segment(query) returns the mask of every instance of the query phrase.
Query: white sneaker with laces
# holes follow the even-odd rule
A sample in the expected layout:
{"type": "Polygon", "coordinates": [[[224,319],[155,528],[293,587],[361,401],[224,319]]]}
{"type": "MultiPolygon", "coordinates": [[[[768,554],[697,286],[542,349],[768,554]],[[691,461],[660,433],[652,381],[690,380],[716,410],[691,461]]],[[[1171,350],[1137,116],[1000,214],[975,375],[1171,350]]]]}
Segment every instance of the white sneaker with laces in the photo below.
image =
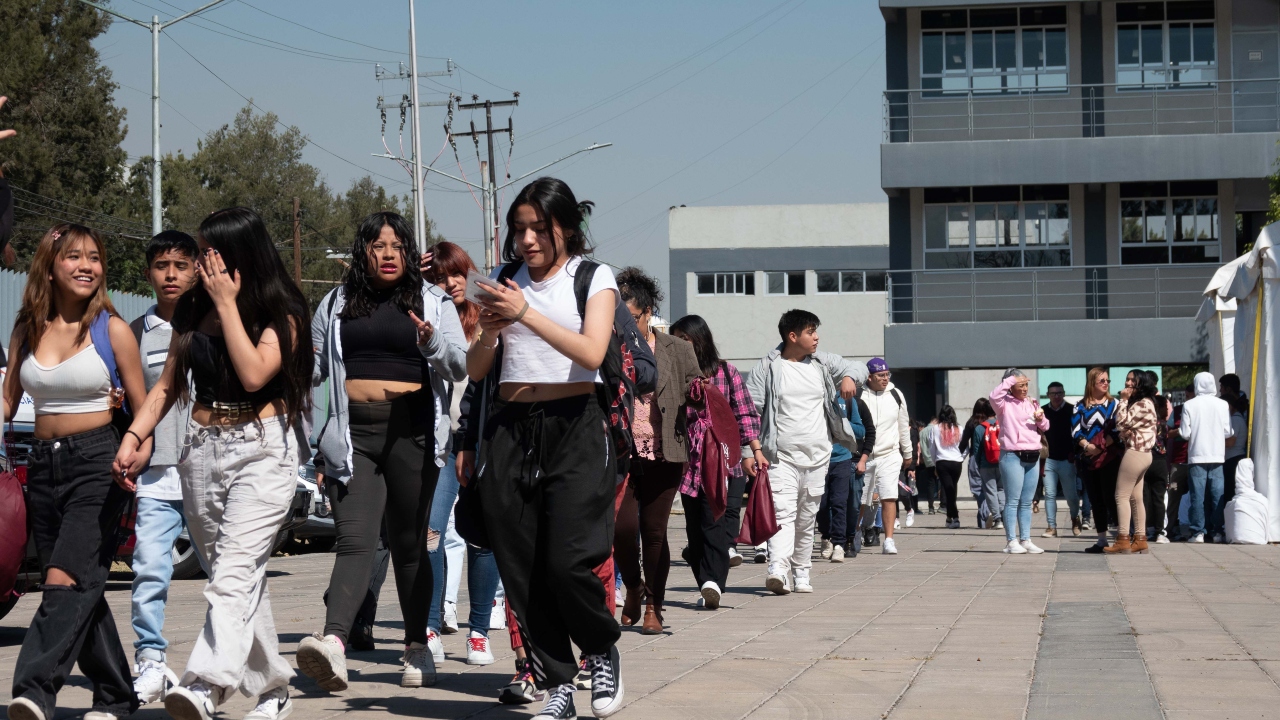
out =
{"type": "Polygon", "coordinates": [[[592,673],[591,704],[593,715],[598,718],[609,717],[622,708],[625,690],[620,669],[620,654],[615,644],[607,653],[587,656],[588,666],[592,673]]]}
{"type": "Polygon", "coordinates": [[[1204,543],[1204,533],[1197,533],[1190,538],[1189,543],[1204,543]]]}
{"type": "Polygon", "coordinates": [[[7,717],[11,720],[46,720],[46,717],[35,702],[25,697],[20,697],[12,699],[7,707],[7,717]]]}
{"type": "Polygon", "coordinates": [[[559,720],[566,720],[570,718],[578,718],[574,704],[574,692],[576,688],[573,684],[566,684],[549,689],[547,693],[547,699],[544,706],[535,717],[552,718],[559,720]]]}
{"type": "Polygon", "coordinates": [[[428,646],[421,643],[413,642],[404,650],[401,687],[412,688],[427,686],[433,686],[436,682],[436,669],[432,651],[428,646]]]}
{"type": "Polygon", "coordinates": [[[498,598],[494,600],[492,612],[491,613],[490,626],[490,630],[507,630],[505,598],[498,598]]]}
{"type": "Polygon", "coordinates": [[[216,711],[216,705],[212,696],[212,689],[202,681],[197,681],[188,686],[181,686],[173,688],[166,694],[164,701],[165,711],[175,720],[211,720],[216,711]]]}
{"type": "Polygon", "coordinates": [[[480,666],[494,664],[495,660],[494,656],[490,649],[489,638],[474,630],[469,632],[468,641],[468,647],[467,664],[470,665],[480,666]]]}
{"type": "Polygon", "coordinates": [[[799,593],[813,593],[813,588],[810,582],[809,569],[797,568],[795,572],[794,583],[794,592],[799,593]]]}
{"type": "Polygon", "coordinates": [[[258,696],[258,703],[254,709],[245,716],[243,720],[283,720],[292,713],[293,707],[287,687],[280,687],[258,696]]]}
{"type": "Polygon", "coordinates": [[[134,692],[138,697],[139,703],[144,705],[158,700],[162,700],[169,688],[178,685],[178,679],[176,675],[164,662],[147,659],[140,659],[134,671],[138,674],[133,683],[134,692]]]}
{"type": "Polygon", "coordinates": [[[1027,553],[1034,554],[1042,554],[1044,551],[1033,543],[1030,539],[1022,541],[1021,545],[1027,553]]]}
{"type": "Polygon", "coordinates": [[[896,545],[893,538],[887,538],[883,539],[882,554],[897,554],[896,545]]]}
{"type": "Polygon", "coordinates": [[[705,608],[712,610],[719,609],[721,594],[721,590],[717,583],[710,579],[702,584],[700,589],[701,599],[705,608]]]}
{"type": "Polygon", "coordinates": [[[1004,552],[1010,554],[1026,554],[1028,551],[1016,540],[1010,540],[1004,550],[1004,552]]]}
{"type": "Polygon", "coordinates": [[[830,562],[835,563],[843,563],[845,559],[845,552],[844,547],[840,545],[835,545],[830,558],[830,562]]]}
{"type": "Polygon", "coordinates": [[[296,662],[300,672],[315,681],[320,688],[329,692],[341,692],[348,688],[347,672],[343,645],[336,636],[330,635],[322,636],[317,633],[305,638],[300,642],[296,652],[296,662]]]}
{"type": "Polygon", "coordinates": [[[736,547],[729,547],[729,564],[731,568],[737,567],[741,565],[743,561],[743,556],[737,551],[736,547]]]}
{"type": "Polygon", "coordinates": [[[430,650],[435,663],[439,664],[445,662],[445,653],[440,635],[433,630],[428,630],[428,637],[427,646],[430,650]]]}
{"type": "Polygon", "coordinates": [[[766,578],[765,584],[767,589],[777,595],[784,595],[789,594],[791,590],[787,583],[786,577],[780,569],[771,568],[769,573],[766,578]]]}
{"type": "Polygon", "coordinates": [[[1155,538],[1154,542],[1158,544],[1169,544],[1170,540],[1165,532],[1162,532],[1155,538]]]}
{"type": "Polygon", "coordinates": [[[906,526],[911,528],[914,524],[915,513],[910,509],[907,514],[906,521],[906,526]]]}
{"type": "Polygon", "coordinates": [[[442,634],[454,634],[459,631],[456,602],[444,602],[443,620],[441,630],[442,634]]]}
{"type": "Polygon", "coordinates": [[[834,550],[834,546],[830,540],[824,539],[821,543],[821,549],[820,556],[824,559],[830,559],[834,550]]]}
{"type": "Polygon", "coordinates": [[[896,530],[901,528],[901,520],[896,518],[894,522],[894,529],[896,530]]]}

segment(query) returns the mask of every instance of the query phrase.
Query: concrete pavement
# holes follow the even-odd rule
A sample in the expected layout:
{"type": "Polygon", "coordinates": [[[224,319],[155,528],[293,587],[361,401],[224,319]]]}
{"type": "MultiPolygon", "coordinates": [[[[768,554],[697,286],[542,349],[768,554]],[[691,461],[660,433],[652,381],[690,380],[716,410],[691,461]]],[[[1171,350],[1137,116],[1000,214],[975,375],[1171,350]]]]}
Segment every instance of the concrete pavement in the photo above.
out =
{"type": "MultiPolygon", "coordinates": [[[[1280,715],[1280,555],[1275,547],[1155,544],[1149,556],[1104,557],[1082,554],[1089,538],[1039,539],[1043,513],[1035,515],[1033,539],[1047,551],[1042,555],[1006,556],[1002,531],[942,530],[942,515],[922,516],[914,528],[899,530],[897,556],[868,552],[839,565],[815,559],[812,594],[775,597],[763,591],[764,566],[747,563],[732,571],[720,612],[698,611],[692,577],[678,557],[684,542],[682,516],[672,516],[671,539],[675,561],[669,585],[666,635],[648,637],[625,627],[621,643],[627,706],[615,718],[726,719],[750,718],[1039,719],[1262,718],[1280,715]]],[[[505,631],[492,633],[497,663],[484,668],[465,665],[464,631],[444,639],[448,656],[436,687],[407,691],[398,687],[401,625],[390,573],[379,612],[376,651],[348,655],[352,688],[339,695],[326,695],[300,674],[294,681],[295,719],[396,717],[499,718],[531,716],[539,707],[509,708],[496,704],[496,689],[508,680],[513,669],[505,631]]],[[[323,627],[322,596],[334,558],[326,554],[272,559],[270,586],[283,653],[290,659],[299,639],[323,627]]],[[[180,669],[203,622],[202,581],[175,582],[166,626],[171,662],[180,669]]],[[[38,601],[31,596],[0,622],[0,701],[7,701],[19,645],[38,601]]],[[[58,718],[78,718],[89,706],[87,682],[77,671],[61,694],[58,718]]],[[[126,641],[131,642],[128,579],[112,582],[108,597],[126,641]]],[[[253,702],[239,697],[223,706],[223,717],[240,718],[253,702]]],[[[168,717],[154,704],[133,716],[145,720],[168,717]]],[[[578,712],[589,717],[589,695],[578,693],[578,712]]],[[[459,618],[466,621],[465,582],[459,618]]]]}

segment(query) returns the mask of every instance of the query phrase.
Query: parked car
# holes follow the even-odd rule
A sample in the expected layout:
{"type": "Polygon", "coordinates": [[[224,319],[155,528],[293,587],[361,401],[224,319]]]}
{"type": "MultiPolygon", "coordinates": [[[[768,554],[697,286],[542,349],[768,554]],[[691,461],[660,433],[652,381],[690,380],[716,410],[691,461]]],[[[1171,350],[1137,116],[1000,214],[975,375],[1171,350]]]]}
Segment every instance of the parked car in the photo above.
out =
{"type": "Polygon", "coordinates": [[[310,461],[305,465],[299,467],[299,483],[304,484],[312,491],[313,501],[306,521],[301,525],[293,529],[292,535],[294,540],[303,542],[315,550],[326,552],[332,548],[336,538],[336,529],[329,500],[317,482],[317,476],[314,461],[310,461]]]}

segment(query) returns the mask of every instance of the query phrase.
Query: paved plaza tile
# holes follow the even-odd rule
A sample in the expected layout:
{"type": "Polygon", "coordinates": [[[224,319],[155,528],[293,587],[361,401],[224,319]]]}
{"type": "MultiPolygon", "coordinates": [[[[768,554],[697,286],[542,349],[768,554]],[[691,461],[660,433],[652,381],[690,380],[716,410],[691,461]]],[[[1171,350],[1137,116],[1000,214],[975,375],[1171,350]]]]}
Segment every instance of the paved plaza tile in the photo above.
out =
{"type": "MultiPolygon", "coordinates": [[[[1276,548],[1186,544],[1152,545],[1148,556],[1105,557],[1083,554],[1089,538],[1040,539],[1044,555],[1006,556],[1002,532],[942,529],[942,516],[922,516],[915,527],[898,531],[898,556],[881,555],[878,547],[840,565],[815,559],[812,594],[777,597],[763,591],[764,566],[747,563],[732,571],[720,612],[696,610],[697,588],[678,554],[684,543],[683,516],[675,515],[670,526],[675,565],[669,582],[666,634],[651,637],[624,627],[621,644],[627,704],[616,718],[661,718],[698,720],[788,718],[997,720],[1260,718],[1280,716],[1280,552],[1276,548]]],[[[510,678],[513,663],[505,630],[492,632],[496,664],[477,668],[465,665],[465,632],[444,638],[448,656],[435,687],[408,691],[398,686],[400,617],[390,573],[379,610],[376,651],[349,654],[351,688],[328,696],[302,675],[294,679],[295,718],[356,720],[375,717],[510,718],[531,716],[538,707],[510,708],[496,703],[496,689],[510,678]]],[[[331,553],[273,558],[269,581],[282,650],[290,661],[300,639],[322,627],[331,553]]],[[[166,628],[171,663],[181,668],[204,619],[202,580],[174,582],[166,628]]],[[[18,651],[38,598],[30,597],[0,622],[0,702],[7,701],[18,651]]],[[[58,719],[79,717],[89,707],[89,685],[77,671],[59,697],[58,719]]],[[[107,595],[127,643],[131,641],[128,576],[114,576],[107,595]]],[[[239,696],[222,707],[222,717],[240,718],[253,702],[239,696]]],[[[145,720],[167,718],[162,708],[151,704],[133,717],[145,720]]],[[[589,695],[578,693],[578,712],[589,717],[589,695]]],[[[459,619],[467,615],[464,583],[459,619]]],[[[1034,517],[1038,537],[1043,514],[1034,517]]]]}

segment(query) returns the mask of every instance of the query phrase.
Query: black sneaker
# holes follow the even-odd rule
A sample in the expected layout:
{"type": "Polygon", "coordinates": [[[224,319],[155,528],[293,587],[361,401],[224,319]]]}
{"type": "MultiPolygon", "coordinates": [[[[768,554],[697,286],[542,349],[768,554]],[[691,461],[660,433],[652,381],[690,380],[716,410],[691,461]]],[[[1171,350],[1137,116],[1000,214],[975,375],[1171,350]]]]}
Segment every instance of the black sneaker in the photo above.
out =
{"type": "Polygon", "coordinates": [[[624,696],[624,687],[620,671],[620,655],[616,645],[611,647],[606,654],[587,655],[588,666],[592,673],[592,711],[595,717],[600,718],[609,717],[621,709],[624,696]]]}
{"type": "Polygon", "coordinates": [[[856,558],[858,554],[858,550],[855,543],[852,541],[848,541],[845,546],[845,559],[851,559],[856,558]]]}
{"type": "Polygon", "coordinates": [[[376,650],[376,642],[373,635],[373,627],[360,623],[353,628],[351,633],[348,638],[347,647],[354,651],[360,651],[364,652],[376,650]]]}
{"type": "Polygon", "coordinates": [[[504,686],[500,691],[499,696],[500,703],[508,705],[518,705],[529,704],[545,697],[546,693],[537,690],[531,671],[531,665],[527,659],[521,659],[517,658],[515,662],[516,666],[516,673],[508,685],[504,686]]]}
{"type": "Polygon", "coordinates": [[[564,684],[548,690],[546,703],[541,711],[535,717],[563,719],[571,719],[577,717],[576,709],[574,705],[574,686],[570,684],[564,684]]]}

